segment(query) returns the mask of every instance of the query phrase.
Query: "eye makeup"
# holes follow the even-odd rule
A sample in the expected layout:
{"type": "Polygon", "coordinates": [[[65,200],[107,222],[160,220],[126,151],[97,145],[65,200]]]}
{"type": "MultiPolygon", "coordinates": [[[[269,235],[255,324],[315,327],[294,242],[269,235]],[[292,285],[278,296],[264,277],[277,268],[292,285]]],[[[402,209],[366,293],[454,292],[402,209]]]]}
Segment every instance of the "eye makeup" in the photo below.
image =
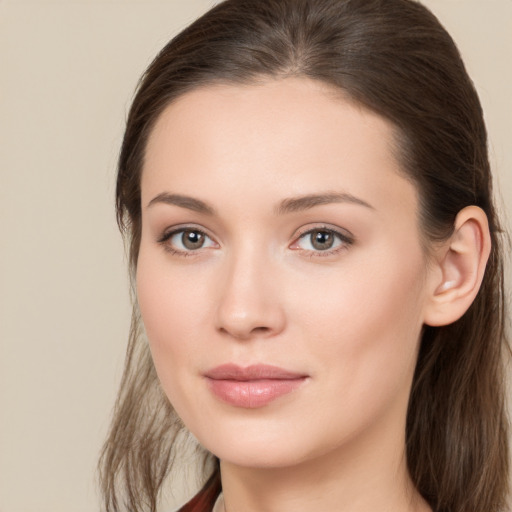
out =
{"type": "MultiPolygon", "coordinates": [[[[354,242],[354,237],[345,230],[335,229],[331,226],[323,225],[319,225],[303,229],[294,237],[294,241],[288,246],[291,250],[300,252],[309,258],[331,256],[348,249],[354,242]]],[[[165,231],[157,240],[164,250],[173,255],[187,257],[197,255],[205,249],[215,249],[221,246],[203,229],[194,225],[182,225],[165,231]]]]}

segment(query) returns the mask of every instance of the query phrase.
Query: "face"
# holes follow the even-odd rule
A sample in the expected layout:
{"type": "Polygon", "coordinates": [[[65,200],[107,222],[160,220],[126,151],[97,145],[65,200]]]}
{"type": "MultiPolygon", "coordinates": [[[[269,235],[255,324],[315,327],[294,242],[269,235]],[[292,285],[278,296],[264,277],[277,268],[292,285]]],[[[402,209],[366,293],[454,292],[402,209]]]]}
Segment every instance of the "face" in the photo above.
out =
{"type": "Polygon", "coordinates": [[[142,176],[142,235],[137,272],[138,299],[156,369],[167,396],[187,427],[206,448],[223,460],[243,466],[262,467],[291,465],[330,453],[348,451],[364,438],[378,443],[403,440],[406,409],[424,315],[428,266],[420,243],[416,189],[402,174],[393,153],[393,129],[385,120],[345,100],[325,85],[305,79],[293,78],[243,86],[215,85],[189,92],[170,105],[159,118],[149,138],[142,176]]]}

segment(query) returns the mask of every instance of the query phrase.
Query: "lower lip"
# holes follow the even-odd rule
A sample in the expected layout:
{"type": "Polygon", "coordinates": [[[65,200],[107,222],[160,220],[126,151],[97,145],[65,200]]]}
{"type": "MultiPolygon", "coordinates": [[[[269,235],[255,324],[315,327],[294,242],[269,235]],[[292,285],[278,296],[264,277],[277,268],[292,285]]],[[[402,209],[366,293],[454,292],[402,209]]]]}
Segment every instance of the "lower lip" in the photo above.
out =
{"type": "Polygon", "coordinates": [[[294,379],[269,379],[242,381],[232,380],[207,379],[209,386],[214,395],[223,401],[235,407],[248,408],[255,408],[262,407],[282,396],[290,393],[299,387],[305,382],[306,377],[294,379]]]}

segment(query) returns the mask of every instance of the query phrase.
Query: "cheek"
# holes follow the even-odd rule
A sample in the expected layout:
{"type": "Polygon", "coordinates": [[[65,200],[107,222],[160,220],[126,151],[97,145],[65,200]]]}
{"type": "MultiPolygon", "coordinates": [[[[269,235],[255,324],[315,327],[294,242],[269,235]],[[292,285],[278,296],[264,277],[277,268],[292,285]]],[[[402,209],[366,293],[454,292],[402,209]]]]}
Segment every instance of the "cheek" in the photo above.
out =
{"type": "Polygon", "coordinates": [[[162,381],[167,380],[178,373],[184,366],[183,362],[193,355],[193,348],[190,342],[190,337],[194,330],[189,327],[194,324],[194,320],[191,316],[191,305],[195,304],[196,309],[201,295],[186,278],[181,278],[170,271],[169,266],[161,255],[155,254],[149,249],[141,248],[138,261],[136,281],[138,303],[157,372],[162,381]]]}
{"type": "Polygon", "coordinates": [[[152,253],[146,254],[142,249],[138,259],[137,278],[137,295],[139,306],[156,372],[167,397],[183,422],[189,426],[195,425],[194,417],[199,413],[192,411],[191,402],[187,397],[196,384],[194,377],[198,367],[197,348],[192,338],[197,335],[195,320],[193,313],[199,306],[200,294],[195,293],[191,296],[193,289],[189,286],[184,287],[176,273],[170,272],[169,265],[161,262],[152,253]]]}
{"type": "MultiPolygon", "coordinates": [[[[305,332],[312,358],[317,358],[321,361],[322,371],[327,377],[333,391],[341,385],[348,400],[355,400],[363,396],[376,398],[379,394],[402,388],[409,383],[415,366],[419,339],[422,327],[424,265],[421,252],[413,254],[408,258],[391,253],[386,259],[385,252],[380,251],[381,259],[371,261],[359,260],[346,266],[343,273],[330,280],[322,279],[303,284],[309,284],[309,303],[295,302],[295,317],[302,319],[302,328],[305,332]]],[[[295,297],[305,296],[306,289],[296,291],[295,297]]]]}

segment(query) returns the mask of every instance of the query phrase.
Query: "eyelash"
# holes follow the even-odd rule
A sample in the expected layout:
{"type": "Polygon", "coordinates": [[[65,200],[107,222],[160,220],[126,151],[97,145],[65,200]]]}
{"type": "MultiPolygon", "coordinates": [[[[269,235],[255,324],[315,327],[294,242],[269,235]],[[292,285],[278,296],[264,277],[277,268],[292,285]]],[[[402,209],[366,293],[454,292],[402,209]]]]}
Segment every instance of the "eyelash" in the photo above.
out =
{"type": "Polygon", "coordinates": [[[354,243],[354,239],[350,234],[339,231],[331,227],[322,225],[307,229],[298,235],[292,245],[296,245],[300,240],[312,235],[315,232],[324,232],[333,235],[341,244],[332,249],[323,250],[313,250],[309,251],[303,250],[308,253],[308,257],[312,258],[319,257],[326,257],[334,255],[348,249],[354,243]]]}
{"type": "MultiPolygon", "coordinates": [[[[321,225],[310,228],[302,232],[296,237],[291,245],[296,245],[301,240],[311,235],[315,232],[324,232],[332,235],[341,243],[333,249],[321,250],[301,250],[310,258],[331,256],[347,249],[354,243],[354,238],[350,235],[339,231],[330,227],[321,225]]],[[[170,254],[182,257],[189,257],[197,255],[198,251],[205,248],[201,247],[196,250],[193,249],[184,251],[176,249],[167,242],[175,235],[188,231],[197,233],[211,240],[213,240],[206,232],[199,228],[192,226],[184,226],[164,233],[157,241],[170,254]]],[[[300,250],[302,249],[291,249],[294,250],[300,250]]]]}
{"type": "Polygon", "coordinates": [[[199,250],[193,250],[183,251],[175,248],[170,244],[168,242],[172,237],[180,233],[183,233],[187,231],[193,232],[203,236],[211,240],[211,238],[206,232],[201,229],[194,226],[184,226],[164,233],[157,241],[161,245],[163,246],[164,250],[168,252],[173,255],[184,257],[188,257],[195,256],[199,250]]]}

